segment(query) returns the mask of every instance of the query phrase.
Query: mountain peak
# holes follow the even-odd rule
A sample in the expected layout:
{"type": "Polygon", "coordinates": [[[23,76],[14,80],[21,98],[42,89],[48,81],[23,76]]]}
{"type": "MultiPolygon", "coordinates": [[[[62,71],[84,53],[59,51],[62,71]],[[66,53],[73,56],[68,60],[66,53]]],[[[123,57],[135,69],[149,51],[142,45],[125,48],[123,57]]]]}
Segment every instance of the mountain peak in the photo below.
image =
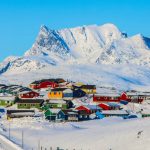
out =
{"type": "Polygon", "coordinates": [[[48,27],[45,25],[41,25],[40,30],[43,31],[49,31],[48,27]]]}

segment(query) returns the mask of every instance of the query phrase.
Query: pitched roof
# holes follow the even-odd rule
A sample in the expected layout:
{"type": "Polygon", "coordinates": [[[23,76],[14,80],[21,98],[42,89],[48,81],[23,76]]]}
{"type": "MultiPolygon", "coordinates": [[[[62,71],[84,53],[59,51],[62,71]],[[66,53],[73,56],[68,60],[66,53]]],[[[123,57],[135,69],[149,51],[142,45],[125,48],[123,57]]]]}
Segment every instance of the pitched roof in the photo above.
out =
{"type": "Polygon", "coordinates": [[[66,104],[66,101],[62,100],[51,100],[47,103],[54,104],[66,104]]]}
{"type": "Polygon", "coordinates": [[[96,87],[96,85],[82,85],[81,88],[86,89],[95,89],[96,87]]]}
{"type": "Polygon", "coordinates": [[[119,97],[121,96],[117,93],[96,93],[98,94],[94,94],[94,96],[98,96],[111,97],[119,97]]]}
{"type": "Polygon", "coordinates": [[[84,105],[91,110],[102,110],[102,108],[97,105],[84,105]]]}
{"type": "Polygon", "coordinates": [[[38,103],[40,104],[45,101],[42,99],[21,99],[16,103],[38,103]]]}
{"type": "Polygon", "coordinates": [[[15,100],[15,96],[9,96],[3,95],[5,96],[0,96],[0,100],[3,101],[14,101],[15,100]]]}
{"type": "Polygon", "coordinates": [[[65,115],[74,114],[78,114],[78,111],[76,110],[71,110],[67,109],[69,110],[62,110],[62,111],[65,115]]]}
{"type": "Polygon", "coordinates": [[[54,78],[50,79],[44,79],[32,82],[31,84],[39,84],[43,82],[48,81],[57,83],[61,83],[65,82],[65,80],[61,78],[52,79],[54,78]]]}
{"type": "Polygon", "coordinates": [[[34,112],[36,111],[32,110],[27,109],[29,110],[25,109],[27,110],[19,109],[13,110],[9,109],[11,110],[7,110],[7,114],[15,113],[26,112],[34,112]]]}
{"type": "Polygon", "coordinates": [[[54,89],[50,90],[52,91],[63,91],[67,89],[68,88],[56,88],[54,89]]]}
{"type": "Polygon", "coordinates": [[[110,115],[108,114],[112,115],[110,114],[115,115],[121,115],[128,114],[127,111],[123,110],[106,110],[102,111],[102,114],[108,115],[106,114],[110,115]]]}
{"type": "Polygon", "coordinates": [[[61,110],[62,109],[47,109],[50,110],[51,113],[54,114],[58,114],[61,110]]]}

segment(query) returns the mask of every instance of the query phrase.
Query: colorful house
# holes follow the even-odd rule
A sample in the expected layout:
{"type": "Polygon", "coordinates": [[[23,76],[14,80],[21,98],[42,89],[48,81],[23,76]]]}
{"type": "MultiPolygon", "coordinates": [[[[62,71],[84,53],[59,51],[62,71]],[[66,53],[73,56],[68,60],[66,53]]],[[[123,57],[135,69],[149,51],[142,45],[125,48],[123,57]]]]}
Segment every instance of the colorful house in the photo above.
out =
{"type": "Polygon", "coordinates": [[[17,103],[17,104],[18,109],[28,109],[35,108],[40,109],[44,101],[43,99],[20,99],[17,103]]]}
{"type": "Polygon", "coordinates": [[[87,94],[95,94],[96,92],[96,86],[94,85],[83,85],[79,88],[87,94]]]}
{"type": "Polygon", "coordinates": [[[87,94],[85,92],[80,89],[73,89],[73,98],[80,98],[85,96],[87,94]]]}
{"type": "Polygon", "coordinates": [[[116,116],[120,117],[124,117],[129,115],[129,113],[127,111],[123,110],[105,110],[100,113],[106,117],[116,116]]]}
{"type": "Polygon", "coordinates": [[[29,88],[35,89],[50,88],[54,88],[59,87],[62,83],[67,82],[63,79],[59,78],[55,79],[45,79],[37,81],[32,82],[29,86],[31,87],[29,88]]]}
{"type": "Polygon", "coordinates": [[[21,99],[28,99],[35,98],[39,96],[39,93],[38,93],[34,91],[24,91],[20,92],[18,97],[21,99]]]}
{"type": "Polygon", "coordinates": [[[73,99],[73,90],[69,89],[65,89],[63,92],[63,99],[64,99],[68,100],[73,99]]]}
{"type": "Polygon", "coordinates": [[[89,114],[96,113],[94,112],[100,111],[103,109],[101,108],[97,105],[80,105],[82,106],[78,106],[74,109],[80,111],[84,111],[89,114]]]}
{"type": "Polygon", "coordinates": [[[0,106],[5,106],[3,107],[7,106],[10,106],[14,104],[15,100],[15,96],[11,96],[3,95],[5,96],[0,96],[0,106]]]}
{"type": "Polygon", "coordinates": [[[93,97],[93,102],[101,103],[102,102],[119,102],[120,100],[120,95],[118,94],[94,94],[93,97]]]}
{"type": "Polygon", "coordinates": [[[51,99],[55,99],[53,100],[58,99],[63,99],[63,91],[67,89],[65,88],[54,88],[56,89],[52,89],[49,93],[48,91],[48,98],[51,99]]]}
{"type": "Polygon", "coordinates": [[[84,111],[81,110],[79,111],[78,112],[79,117],[78,115],[78,117],[79,119],[77,120],[81,121],[85,121],[90,119],[90,114],[83,110],[84,111]]]}
{"type": "Polygon", "coordinates": [[[44,104],[42,107],[43,110],[46,110],[50,108],[57,108],[64,109],[68,109],[73,107],[73,105],[72,101],[66,100],[68,101],[60,100],[50,100],[49,102],[44,104]]]}
{"type": "Polygon", "coordinates": [[[53,121],[60,120],[61,121],[65,120],[65,115],[62,111],[61,109],[47,109],[44,114],[45,115],[45,119],[53,121]]]}
{"type": "Polygon", "coordinates": [[[65,116],[65,120],[73,122],[79,121],[79,116],[78,111],[74,110],[62,110],[62,112],[63,112],[65,116]]]}
{"type": "Polygon", "coordinates": [[[145,98],[145,95],[142,95],[137,93],[131,92],[127,92],[126,94],[129,101],[135,103],[142,103],[145,98]]]}

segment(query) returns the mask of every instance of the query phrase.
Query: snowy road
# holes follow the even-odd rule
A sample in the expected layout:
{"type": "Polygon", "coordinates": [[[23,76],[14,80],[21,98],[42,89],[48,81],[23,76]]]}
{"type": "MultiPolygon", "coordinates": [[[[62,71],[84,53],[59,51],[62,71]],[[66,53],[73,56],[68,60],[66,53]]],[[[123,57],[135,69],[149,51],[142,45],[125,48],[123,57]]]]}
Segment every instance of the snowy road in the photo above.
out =
{"type": "Polygon", "coordinates": [[[0,135],[0,150],[22,150],[22,149],[10,141],[6,138],[4,136],[0,135]]]}

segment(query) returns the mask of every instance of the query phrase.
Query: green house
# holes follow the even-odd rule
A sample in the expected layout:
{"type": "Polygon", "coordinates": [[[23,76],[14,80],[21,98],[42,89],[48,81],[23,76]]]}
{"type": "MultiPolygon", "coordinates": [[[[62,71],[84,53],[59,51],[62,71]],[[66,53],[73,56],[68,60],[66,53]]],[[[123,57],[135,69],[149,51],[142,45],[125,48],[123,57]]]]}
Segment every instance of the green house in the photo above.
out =
{"type": "Polygon", "coordinates": [[[35,108],[40,109],[44,101],[43,99],[20,99],[17,103],[17,108],[20,109],[26,109],[35,108]]]}
{"type": "Polygon", "coordinates": [[[13,96],[0,96],[0,106],[4,106],[4,107],[8,106],[13,105],[15,101],[15,97],[13,96]]]}
{"type": "Polygon", "coordinates": [[[53,121],[60,120],[65,120],[65,115],[62,111],[61,109],[49,109],[45,111],[44,116],[45,114],[45,119],[53,121]]]}
{"type": "Polygon", "coordinates": [[[67,100],[68,101],[60,100],[50,100],[50,101],[46,103],[42,106],[42,110],[46,110],[50,108],[59,108],[64,110],[70,108],[72,108],[73,104],[72,102],[67,100]]]}

